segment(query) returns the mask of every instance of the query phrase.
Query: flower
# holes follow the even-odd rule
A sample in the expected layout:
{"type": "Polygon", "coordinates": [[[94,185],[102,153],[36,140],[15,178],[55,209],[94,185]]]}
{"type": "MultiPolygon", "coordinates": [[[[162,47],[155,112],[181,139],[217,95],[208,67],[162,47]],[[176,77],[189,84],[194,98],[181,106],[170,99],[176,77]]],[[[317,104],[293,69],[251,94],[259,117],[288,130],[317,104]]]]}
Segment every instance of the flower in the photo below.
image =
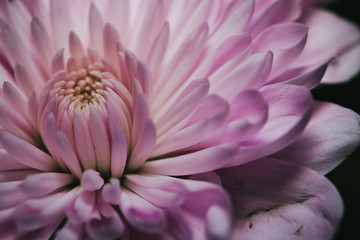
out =
{"type": "Polygon", "coordinates": [[[360,33],[353,25],[327,12],[313,7],[311,1],[263,1],[259,0],[187,1],[142,0],[76,1],[42,1],[0,1],[1,30],[0,73],[2,86],[0,97],[0,221],[0,239],[269,239],[328,239],[334,232],[342,213],[341,198],[332,184],[323,176],[351,153],[360,143],[359,116],[352,111],[333,104],[313,101],[309,91],[321,82],[332,83],[345,81],[359,70],[360,33]]]}

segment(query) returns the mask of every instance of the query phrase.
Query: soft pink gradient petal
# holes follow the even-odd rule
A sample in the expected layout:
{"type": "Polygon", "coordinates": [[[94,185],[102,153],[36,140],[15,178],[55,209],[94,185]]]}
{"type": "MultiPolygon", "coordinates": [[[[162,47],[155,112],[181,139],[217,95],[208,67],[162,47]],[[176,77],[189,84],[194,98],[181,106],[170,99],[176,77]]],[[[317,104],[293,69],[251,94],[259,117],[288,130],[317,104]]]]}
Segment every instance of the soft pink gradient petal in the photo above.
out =
{"type": "Polygon", "coordinates": [[[209,171],[220,168],[225,165],[234,158],[237,152],[237,144],[226,144],[220,145],[202,150],[192,153],[180,155],[175,157],[162,159],[158,160],[148,161],[144,164],[142,169],[147,173],[177,176],[195,174],[209,171]]]}
{"type": "Polygon", "coordinates": [[[302,87],[283,84],[285,85],[271,85],[263,88],[261,92],[262,95],[267,102],[269,107],[268,114],[268,120],[262,129],[254,135],[254,137],[240,143],[237,155],[225,166],[233,166],[242,164],[252,160],[264,157],[281,149],[290,144],[294,137],[300,134],[305,127],[311,115],[313,101],[307,89],[302,87]],[[291,96],[289,98],[285,96],[291,96]]]}
{"type": "Polygon", "coordinates": [[[232,236],[232,239],[273,239],[281,236],[287,239],[313,239],[324,240],[328,239],[333,235],[343,211],[342,202],[338,192],[332,184],[324,177],[311,169],[290,163],[273,159],[267,158],[241,166],[218,171],[224,186],[228,191],[233,200],[238,207],[235,211],[238,220],[235,224],[235,231],[232,236]]]}
{"type": "Polygon", "coordinates": [[[47,196],[43,198],[36,199],[32,199],[19,206],[16,210],[14,215],[14,219],[17,225],[21,228],[25,230],[34,230],[48,225],[52,223],[60,224],[61,221],[64,216],[64,208],[66,207],[70,200],[76,194],[77,190],[72,190],[68,192],[62,192],[47,196]]]}
{"type": "Polygon", "coordinates": [[[227,101],[216,95],[208,95],[200,104],[198,108],[194,112],[191,117],[182,128],[173,134],[169,136],[164,136],[158,139],[158,141],[152,154],[152,156],[158,156],[163,154],[193,146],[207,139],[219,130],[220,130],[227,118],[229,111],[229,105],[227,101]]]}
{"type": "Polygon", "coordinates": [[[41,197],[53,192],[72,183],[73,177],[69,174],[63,173],[49,172],[46,173],[42,173],[31,175],[26,177],[18,187],[20,188],[23,193],[30,197],[35,198],[41,197]]]}
{"type": "Polygon", "coordinates": [[[358,72],[360,67],[360,49],[359,45],[360,34],[356,27],[337,16],[327,11],[314,8],[315,9],[308,10],[301,21],[306,25],[309,26],[309,35],[307,44],[304,51],[296,62],[296,66],[304,66],[316,63],[323,62],[335,57],[330,66],[322,81],[324,83],[336,83],[343,82],[347,80],[358,72]]]}
{"type": "Polygon", "coordinates": [[[159,208],[153,205],[145,200],[134,193],[126,189],[123,189],[121,194],[120,205],[119,205],[126,219],[136,228],[142,231],[149,233],[158,233],[163,231],[166,227],[166,217],[164,209],[159,208]]]}
{"type": "Polygon", "coordinates": [[[10,154],[19,162],[25,165],[39,170],[48,171],[55,169],[55,162],[49,155],[27,142],[15,136],[10,133],[4,131],[0,131],[0,142],[6,151],[10,154]]]}
{"type": "Polygon", "coordinates": [[[359,124],[360,118],[356,113],[349,109],[343,108],[334,104],[321,102],[317,102],[314,107],[314,112],[309,123],[300,136],[291,144],[279,152],[274,154],[272,157],[277,159],[284,160],[306,166],[315,170],[322,174],[326,174],[338,165],[342,161],[350,155],[360,144],[360,128],[359,124]]]}

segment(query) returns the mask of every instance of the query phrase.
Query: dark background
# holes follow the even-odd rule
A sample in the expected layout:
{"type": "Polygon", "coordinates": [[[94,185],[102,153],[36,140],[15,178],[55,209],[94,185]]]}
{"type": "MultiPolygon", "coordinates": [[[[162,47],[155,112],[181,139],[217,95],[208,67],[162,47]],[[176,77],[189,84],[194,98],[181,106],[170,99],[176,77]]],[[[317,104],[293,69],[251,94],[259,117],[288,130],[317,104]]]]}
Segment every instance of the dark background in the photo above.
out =
{"type": "MultiPolygon", "coordinates": [[[[345,213],[342,221],[334,240],[353,240],[360,239],[360,148],[339,166],[326,176],[335,184],[343,198],[345,209],[345,213]]],[[[323,86],[313,91],[313,95],[315,99],[330,101],[351,109],[360,114],[360,74],[358,74],[349,82],[344,84],[323,86]]],[[[360,26],[360,0],[339,0],[325,6],[330,10],[360,26]]]]}

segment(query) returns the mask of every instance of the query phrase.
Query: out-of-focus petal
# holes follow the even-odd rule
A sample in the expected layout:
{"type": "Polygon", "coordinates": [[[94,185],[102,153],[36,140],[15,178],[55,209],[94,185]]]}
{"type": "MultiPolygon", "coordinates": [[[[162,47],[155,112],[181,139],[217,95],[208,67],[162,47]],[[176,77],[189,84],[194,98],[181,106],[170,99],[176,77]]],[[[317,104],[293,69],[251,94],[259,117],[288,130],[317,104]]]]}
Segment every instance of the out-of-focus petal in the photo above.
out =
{"type": "Polygon", "coordinates": [[[341,199],[335,187],[324,177],[311,169],[294,164],[269,158],[256,161],[242,166],[225,169],[218,171],[224,186],[228,191],[236,206],[235,214],[237,221],[235,225],[235,231],[231,239],[275,239],[280,236],[286,239],[308,239],[326,240],[330,238],[333,234],[341,217],[343,208],[341,199]]]}
{"type": "Polygon", "coordinates": [[[306,166],[315,170],[323,174],[326,174],[338,165],[342,161],[350,155],[360,144],[360,128],[359,123],[360,119],[359,115],[349,109],[344,108],[331,103],[317,102],[314,107],[312,118],[300,136],[291,144],[279,152],[274,154],[272,157],[277,159],[284,160],[306,166]]]}
{"type": "Polygon", "coordinates": [[[316,9],[309,9],[301,21],[309,27],[308,40],[304,50],[300,57],[296,61],[295,66],[304,66],[326,61],[334,57],[335,58],[330,65],[322,81],[324,83],[337,83],[346,81],[360,69],[360,34],[356,27],[335,15],[324,10],[316,9]]]}

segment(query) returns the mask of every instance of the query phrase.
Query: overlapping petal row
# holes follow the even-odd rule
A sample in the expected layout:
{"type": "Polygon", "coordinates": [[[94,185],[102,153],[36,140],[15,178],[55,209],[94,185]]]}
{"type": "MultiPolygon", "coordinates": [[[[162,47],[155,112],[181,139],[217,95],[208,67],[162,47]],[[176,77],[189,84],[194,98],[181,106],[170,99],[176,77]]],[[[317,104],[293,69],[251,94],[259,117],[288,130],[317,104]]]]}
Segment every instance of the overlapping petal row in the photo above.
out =
{"type": "Polygon", "coordinates": [[[360,33],[354,26],[325,11],[311,7],[310,1],[265,0],[181,1],[128,1],[124,0],[100,1],[0,1],[1,46],[0,51],[0,80],[2,87],[0,94],[0,221],[0,239],[272,239],[328,239],[335,230],[342,211],[341,200],[336,190],[322,174],[327,173],[350,154],[359,144],[360,133],[357,114],[334,104],[313,102],[310,91],[322,81],[332,83],[345,81],[359,69],[360,33]],[[327,21],[334,21],[332,29],[327,28],[327,21]],[[346,34],[345,41],[336,41],[346,34]]]}

